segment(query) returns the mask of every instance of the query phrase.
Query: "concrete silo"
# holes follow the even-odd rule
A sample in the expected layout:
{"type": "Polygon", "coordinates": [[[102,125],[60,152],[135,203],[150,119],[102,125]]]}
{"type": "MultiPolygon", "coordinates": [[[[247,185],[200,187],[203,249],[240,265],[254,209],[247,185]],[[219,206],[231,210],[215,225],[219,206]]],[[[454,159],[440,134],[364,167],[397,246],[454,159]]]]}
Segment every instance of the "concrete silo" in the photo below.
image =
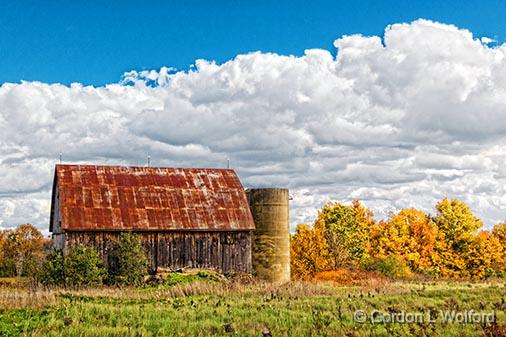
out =
{"type": "Polygon", "coordinates": [[[248,200],[255,224],[256,229],[253,235],[252,250],[252,268],[258,278],[272,282],[286,282],[290,280],[290,244],[289,221],[289,191],[285,188],[258,188],[258,189],[247,189],[248,200]]]}

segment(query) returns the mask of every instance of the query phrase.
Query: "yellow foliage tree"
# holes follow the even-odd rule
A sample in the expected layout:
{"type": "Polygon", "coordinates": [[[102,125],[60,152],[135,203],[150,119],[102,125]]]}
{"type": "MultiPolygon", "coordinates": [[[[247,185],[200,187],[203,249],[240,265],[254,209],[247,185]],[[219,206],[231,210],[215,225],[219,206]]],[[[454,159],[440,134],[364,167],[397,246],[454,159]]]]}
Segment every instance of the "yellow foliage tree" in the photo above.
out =
{"type": "Polygon", "coordinates": [[[506,277],[506,221],[495,225],[491,231],[491,235],[496,239],[499,244],[500,253],[500,257],[493,263],[493,267],[497,274],[501,275],[506,277]]]}
{"type": "Polygon", "coordinates": [[[483,225],[481,220],[475,216],[467,205],[460,200],[445,198],[436,204],[437,214],[433,219],[423,212],[413,208],[403,209],[385,221],[375,222],[371,211],[355,200],[350,206],[338,203],[328,203],[320,211],[313,227],[306,225],[298,225],[295,233],[291,239],[291,254],[292,274],[294,278],[312,279],[316,273],[359,268],[381,272],[392,277],[408,276],[411,272],[437,275],[450,278],[484,278],[489,276],[506,274],[506,223],[496,225],[491,232],[484,231],[477,233],[483,225]]]}
{"type": "Polygon", "coordinates": [[[337,203],[329,203],[322,208],[313,227],[306,225],[298,225],[295,233],[291,238],[291,268],[293,278],[310,279],[318,272],[334,270],[343,267],[360,267],[360,261],[367,257],[370,249],[370,232],[375,224],[372,212],[357,201],[353,201],[351,205],[345,205],[337,203]]]}
{"type": "Polygon", "coordinates": [[[32,224],[24,224],[11,231],[7,232],[5,240],[3,244],[2,254],[4,259],[13,261],[15,265],[15,274],[19,276],[22,275],[29,275],[36,271],[42,260],[44,255],[44,250],[45,240],[41,233],[32,224]]]}
{"type": "Polygon", "coordinates": [[[353,200],[352,207],[354,212],[358,230],[363,238],[364,248],[364,255],[361,259],[367,259],[369,256],[372,248],[371,245],[371,236],[377,224],[376,223],[373,212],[368,208],[364,206],[357,200],[353,200]]]}
{"type": "Polygon", "coordinates": [[[436,243],[436,248],[438,255],[438,264],[440,274],[444,277],[466,277],[471,275],[468,269],[468,262],[466,259],[466,252],[475,239],[476,231],[483,226],[482,221],[474,215],[468,206],[463,202],[457,199],[451,199],[445,198],[436,204],[436,209],[438,213],[434,220],[438,228],[438,235],[436,243]]]}
{"type": "Polygon", "coordinates": [[[393,256],[398,257],[405,261],[413,272],[427,273],[431,272],[434,258],[434,249],[437,232],[437,228],[428,215],[421,211],[413,208],[410,208],[402,210],[393,216],[387,221],[381,221],[373,233],[374,243],[372,251],[372,255],[376,258],[382,259],[393,256]]]}
{"type": "Polygon", "coordinates": [[[331,269],[330,264],[329,250],[323,234],[320,228],[315,228],[302,224],[297,225],[295,234],[291,238],[291,273],[293,278],[306,280],[312,278],[315,273],[331,269]]]}
{"type": "MultiPolygon", "coordinates": [[[[0,253],[2,253],[4,250],[4,246],[7,234],[7,231],[0,231],[0,253]]],[[[1,257],[2,254],[0,254],[0,259],[1,257]]]]}
{"type": "Polygon", "coordinates": [[[503,247],[506,247],[506,222],[504,222],[495,225],[492,230],[492,235],[494,235],[499,241],[503,247]]]}
{"type": "Polygon", "coordinates": [[[7,235],[9,231],[5,230],[1,231],[0,232],[0,277],[11,276],[11,271],[8,265],[9,262],[4,253],[5,251],[5,243],[7,235]]]}
{"type": "Polygon", "coordinates": [[[501,244],[498,238],[485,231],[481,231],[473,240],[467,248],[465,252],[466,268],[469,277],[482,279],[486,277],[495,276],[496,272],[493,267],[495,263],[500,262],[503,254],[501,244]]]}
{"type": "Polygon", "coordinates": [[[372,212],[363,206],[357,201],[353,201],[351,206],[339,203],[331,202],[327,204],[319,211],[317,219],[315,223],[315,228],[322,232],[328,248],[330,260],[328,265],[334,269],[343,267],[352,268],[359,267],[364,260],[368,257],[370,246],[370,235],[372,228],[375,224],[372,212]]]}

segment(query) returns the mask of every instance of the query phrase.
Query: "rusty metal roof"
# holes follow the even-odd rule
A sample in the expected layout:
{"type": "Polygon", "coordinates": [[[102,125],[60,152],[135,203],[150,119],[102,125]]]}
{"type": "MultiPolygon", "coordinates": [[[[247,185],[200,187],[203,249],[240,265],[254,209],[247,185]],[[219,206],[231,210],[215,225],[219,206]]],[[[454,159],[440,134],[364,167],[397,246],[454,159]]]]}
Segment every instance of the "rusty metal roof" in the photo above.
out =
{"type": "MultiPolygon", "coordinates": [[[[244,189],[236,173],[230,169],[133,167],[77,165],[57,165],[55,171],[55,179],[53,191],[53,201],[58,192],[61,224],[62,230],[93,231],[130,230],[149,231],[180,230],[216,230],[220,231],[243,230],[251,230],[255,228],[244,189]]],[[[53,211],[51,217],[50,232],[53,226],[53,211]]]]}

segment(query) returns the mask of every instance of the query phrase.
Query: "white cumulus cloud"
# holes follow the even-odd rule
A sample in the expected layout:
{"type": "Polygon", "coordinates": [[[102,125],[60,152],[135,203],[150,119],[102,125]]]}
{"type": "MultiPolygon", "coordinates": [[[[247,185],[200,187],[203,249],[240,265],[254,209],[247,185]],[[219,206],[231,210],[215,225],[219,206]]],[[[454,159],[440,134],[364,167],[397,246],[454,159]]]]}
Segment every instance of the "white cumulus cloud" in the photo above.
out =
{"type": "Polygon", "coordinates": [[[199,59],[191,70],[178,72],[171,68],[126,73],[121,82],[100,87],[29,82],[3,84],[0,88],[0,227],[6,228],[30,221],[42,229],[48,228],[50,192],[54,166],[61,151],[65,162],[143,165],[149,153],[154,165],[225,167],[228,157],[246,186],[288,186],[292,195],[292,224],[312,221],[318,207],[329,200],[349,201],[355,198],[361,199],[381,217],[402,207],[418,207],[432,213],[436,201],[446,196],[464,199],[488,226],[506,218],[506,170],[502,164],[506,158],[506,44],[501,45],[485,37],[476,37],[468,30],[426,20],[388,26],[383,36],[344,35],[335,41],[336,51],[310,49],[301,57],[258,52],[238,56],[222,65],[199,59]]]}

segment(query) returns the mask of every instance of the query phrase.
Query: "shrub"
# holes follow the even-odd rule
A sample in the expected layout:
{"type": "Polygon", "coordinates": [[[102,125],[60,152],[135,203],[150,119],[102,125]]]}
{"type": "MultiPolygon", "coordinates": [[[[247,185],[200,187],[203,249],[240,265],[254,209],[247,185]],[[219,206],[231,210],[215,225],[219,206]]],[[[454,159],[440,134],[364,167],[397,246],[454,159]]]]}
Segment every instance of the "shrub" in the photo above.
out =
{"type": "Polygon", "coordinates": [[[64,266],[64,261],[63,254],[61,250],[53,250],[47,255],[45,260],[42,266],[41,279],[41,283],[45,285],[49,285],[53,286],[64,285],[65,281],[64,266]]]}
{"type": "Polygon", "coordinates": [[[356,270],[352,270],[344,268],[340,268],[335,270],[329,271],[325,271],[319,272],[315,274],[314,279],[316,281],[334,282],[341,285],[350,286],[362,286],[367,285],[371,283],[380,284],[385,283],[386,279],[382,274],[376,272],[368,271],[356,270]]]}
{"type": "Polygon", "coordinates": [[[88,286],[98,285],[102,284],[106,273],[102,260],[96,250],[92,248],[83,246],[75,246],[70,249],[64,260],[64,265],[65,285],[73,287],[88,286]]]}
{"type": "Polygon", "coordinates": [[[364,266],[366,270],[378,272],[390,278],[400,278],[407,277],[411,276],[411,272],[408,266],[405,261],[401,258],[397,256],[388,256],[388,257],[376,259],[369,260],[364,266]]]}
{"type": "Polygon", "coordinates": [[[109,265],[109,283],[119,285],[140,285],[143,281],[143,277],[148,273],[148,259],[141,245],[140,238],[135,235],[127,233],[122,233],[114,244],[109,265]]]}
{"type": "Polygon", "coordinates": [[[4,259],[4,260],[0,262],[0,277],[13,277],[17,275],[16,268],[16,264],[14,260],[12,259],[4,259]]]}
{"type": "Polygon", "coordinates": [[[163,284],[167,286],[172,286],[179,285],[196,282],[220,282],[224,280],[223,276],[215,272],[209,271],[205,271],[201,270],[201,271],[187,273],[173,272],[164,275],[164,280],[163,284]]]}
{"type": "Polygon", "coordinates": [[[25,277],[29,280],[29,284],[33,287],[38,285],[40,281],[41,273],[41,269],[43,261],[43,257],[40,257],[36,259],[34,258],[29,258],[24,261],[22,268],[22,273],[21,275],[25,277]]]}

